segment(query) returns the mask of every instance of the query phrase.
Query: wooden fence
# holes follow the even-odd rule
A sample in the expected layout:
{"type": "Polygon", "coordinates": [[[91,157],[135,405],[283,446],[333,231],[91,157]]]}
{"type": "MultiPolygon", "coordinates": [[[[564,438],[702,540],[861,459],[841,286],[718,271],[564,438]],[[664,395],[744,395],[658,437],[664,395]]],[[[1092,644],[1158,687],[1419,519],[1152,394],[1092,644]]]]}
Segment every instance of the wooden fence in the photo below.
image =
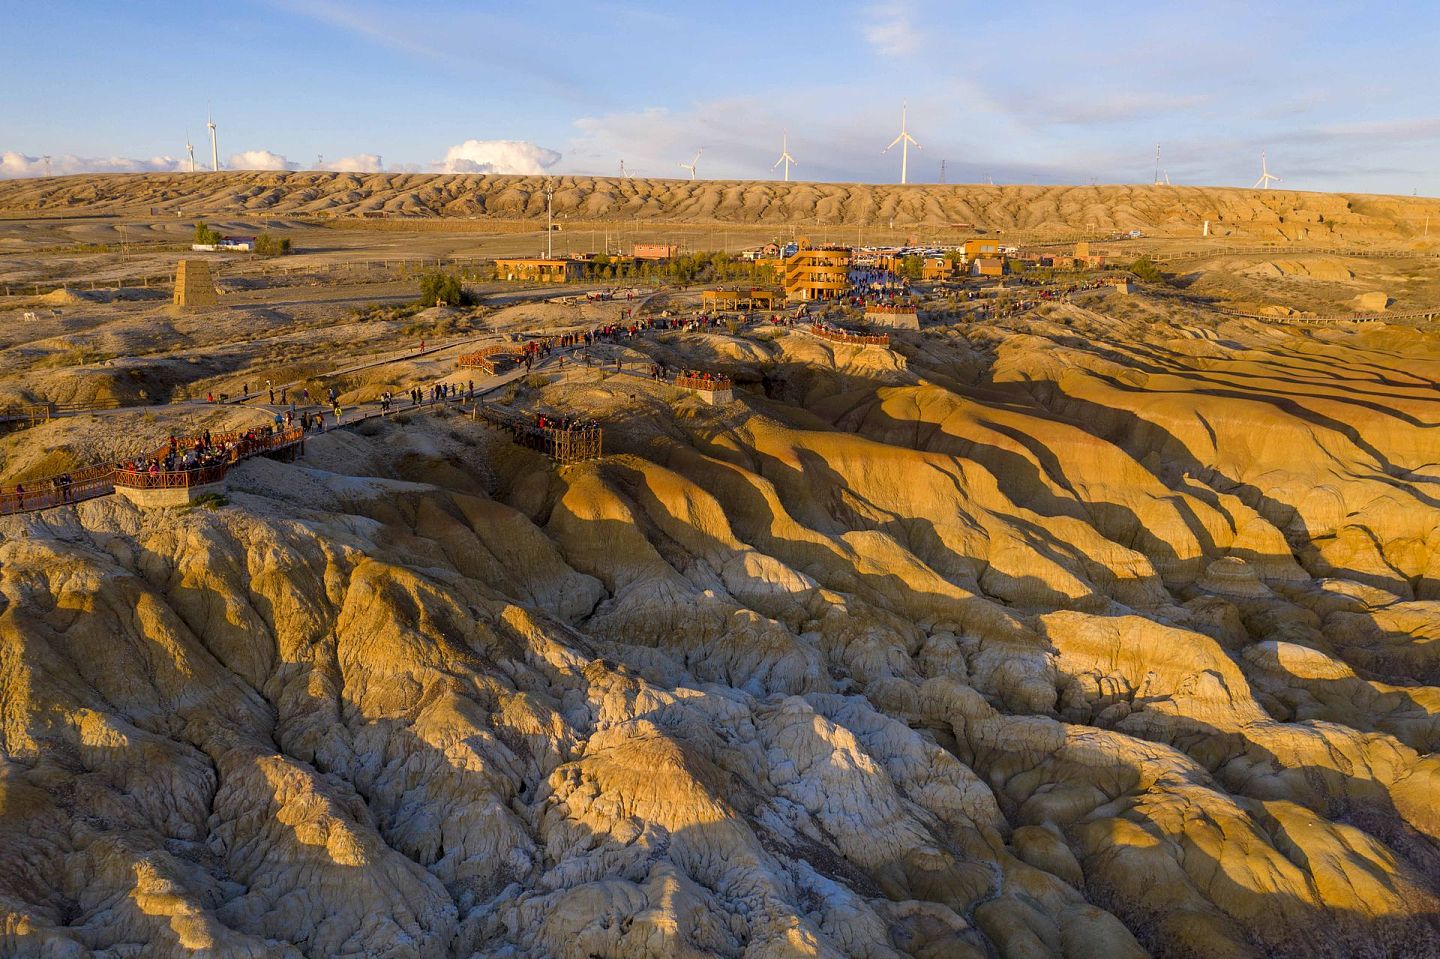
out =
{"type": "Polygon", "coordinates": [[[884,334],[862,334],[819,323],[812,323],[808,330],[814,335],[830,341],[852,345],[876,345],[888,348],[890,343],[889,336],[884,334]]]}
{"type": "Polygon", "coordinates": [[[537,420],[524,414],[491,406],[480,406],[479,411],[486,419],[508,431],[517,444],[544,454],[560,465],[598,459],[603,453],[603,430],[599,425],[592,422],[571,425],[541,426],[537,420]]]}

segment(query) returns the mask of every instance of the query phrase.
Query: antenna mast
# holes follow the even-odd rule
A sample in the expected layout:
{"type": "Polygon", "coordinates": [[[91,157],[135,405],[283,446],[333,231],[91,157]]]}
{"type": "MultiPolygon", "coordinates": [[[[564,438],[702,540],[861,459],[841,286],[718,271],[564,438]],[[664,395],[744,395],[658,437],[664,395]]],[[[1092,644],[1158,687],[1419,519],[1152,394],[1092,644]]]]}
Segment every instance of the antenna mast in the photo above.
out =
{"type": "Polygon", "coordinates": [[[547,205],[547,240],[546,255],[547,259],[553,258],[553,231],[552,227],[553,209],[552,205],[553,191],[550,180],[547,180],[545,193],[547,205]]]}

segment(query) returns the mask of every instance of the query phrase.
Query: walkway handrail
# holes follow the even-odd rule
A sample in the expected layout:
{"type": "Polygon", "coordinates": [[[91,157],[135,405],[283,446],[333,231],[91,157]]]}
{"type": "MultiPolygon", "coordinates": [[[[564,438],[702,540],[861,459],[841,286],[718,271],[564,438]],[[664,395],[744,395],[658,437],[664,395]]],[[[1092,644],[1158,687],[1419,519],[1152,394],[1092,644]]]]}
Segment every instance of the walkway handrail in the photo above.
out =
{"type": "Polygon", "coordinates": [[[189,488],[218,482],[224,478],[230,467],[230,462],[221,462],[202,466],[177,470],[159,470],[153,471],[129,469],[115,469],[113,475],[113,484],[117,487],[132,489],[166,489],[189,488]]]}
{"type": "Polygon", "coordinates": [[[64,505],[113,493],[113,467],[107,464],[83,468],[24,484],[0,488],[0,516],[64,505]]]}
{"type": "Polygon", "coordinates": [[[457,358],[457,365],[464,367],[481,367],[493,372],[493,362],[492,358],[502,354],[519,352],[515,347],[507,343],[503,343],[490,346],[471,353],[463,354],[457,358]]]}
{"type": "Polygon", "coordinates": [[[673,384],[676,388],[709,391],[720,391],[733,389],[732,379],[724,374],[711,374],[707,376],[685,375],[677,375],[673,384]]]}
{"type": "Polygon", "coordinates": [[[884,334],[861,334],[818,323],[812,323],[809,329],[812,334],[831,341],[855,345],[870,345],[889,346],[889,336],[884,334]]]}

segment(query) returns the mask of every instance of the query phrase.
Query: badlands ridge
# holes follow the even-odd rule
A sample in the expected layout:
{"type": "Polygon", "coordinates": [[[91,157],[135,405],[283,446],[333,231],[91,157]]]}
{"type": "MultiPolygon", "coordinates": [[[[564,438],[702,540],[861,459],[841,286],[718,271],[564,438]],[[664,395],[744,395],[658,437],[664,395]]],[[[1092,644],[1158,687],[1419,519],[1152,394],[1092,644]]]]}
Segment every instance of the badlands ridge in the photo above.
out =
{"type": "MultiPolygon", "coordinates": [[[[601,367],[549,365],[503,397],[518,409],[582,410],[606,424],[606,457],[560,468],[462,412],[364,424],[313,438],[298,462],[246,461],[218,508],[141,512],[116,496],[0,522],[0,953],[25,956],[428,957],[1222,957],[1418,957],[1440,955],[1440,338],[1426,325],[1292,326],[1216,315],[1148,296],[1096,290],[1001,321],[939,324],[895,337],[896,350],[840,346],[782,326],[661,333],[596,348],[601,367]],[[718,409],[612,365],[656,362],[724,371],[737,381],[737,402],[718,409]]],[[[149,427],[141,418],[56,421],[3,439],[5,481],[149,427]]],[[[487,315],[489,329],[589,326],[618,319],[619,304],[509,306],[487,315]]],[[[0,185],[0,207],[86,196],[93,208],[125,177],[0,185]]],[[[157,350],[216,352],[224,311],[208,322],[153,321],[157,350]]],[[[416,368],[377,367],[348,384],[347,404],[407,385],[416,368]]],[[[449,177],[389,177],[391,196],[434,189],[438,214],[449,177]]],[[[7,340],[9,386],[22,381],[35,341],[7,340]]],[[[227,177],[286,185],[317,175],[227,177]]],[[[1258,210],[1277,198],[1229,191],[1258,210]]]]}

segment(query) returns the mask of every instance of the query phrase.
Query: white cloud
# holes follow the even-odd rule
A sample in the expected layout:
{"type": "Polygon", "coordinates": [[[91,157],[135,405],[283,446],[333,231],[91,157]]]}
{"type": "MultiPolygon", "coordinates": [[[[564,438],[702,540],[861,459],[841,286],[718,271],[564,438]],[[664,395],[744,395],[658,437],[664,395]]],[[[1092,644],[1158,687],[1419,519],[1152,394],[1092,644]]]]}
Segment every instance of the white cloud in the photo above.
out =
{"type": "Polygon", "coordinates": [[[540,174],[560,161],[561,153],[526,141],[470,139],[450,148],[438,167],[444,172],[455,173],[540,174]]]}
{"type": "Polygon", "coordinates": [[[903,0],[885,0],[885,2],[871,3],[862,14],[861,30],[865,39],[878,53],[888,56],[903,56],[913,53],[920,45],[920,35],[913,23],[911,5],[903,0]]]}
{"type": "Polygon", "coordinates": [[[322,164],[319,169],[329,171],[359,173],[371,173],[383,171],[382,155],[364,153],[341,158],[322,164]]]}
{"type": "Polygon", "coordinates": [[[188,168],[188,162],[167,156],[139,159],[120,157],[81,157],[70,154],[50,157],[48,165],[44,156],[31,156],[15,151],[0,152],[0,179],[9,178],[54,176],[74,174],[120,172],[177,172],[188,168]]]}
{"type": "Polygon", "coordinates": [[[291,163],[285,156],[266,150],[251,150],[232,155],[227,164],[228,168],[238,170],[293,170],[298,169],[298,164],[291,163]]]}

